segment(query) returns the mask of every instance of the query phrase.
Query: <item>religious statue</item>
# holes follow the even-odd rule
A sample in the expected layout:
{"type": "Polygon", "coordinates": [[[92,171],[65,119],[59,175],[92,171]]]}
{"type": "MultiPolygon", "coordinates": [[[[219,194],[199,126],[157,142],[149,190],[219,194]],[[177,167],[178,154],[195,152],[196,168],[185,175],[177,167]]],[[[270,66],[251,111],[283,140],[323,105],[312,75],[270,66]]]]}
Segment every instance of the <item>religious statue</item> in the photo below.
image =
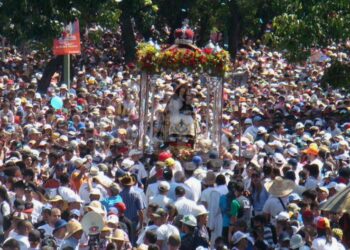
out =
{"type": "Polygon", "coordinates": [[[196,129],[195,114],[194,109],[192,105],[192,96],[190,91],[190,87],[186,84],[180,84],[176,89],[174,94],[169,101],[164,112],[164,124],[163,131],[164,141],[174,146],[186,144],[192,147],[196,136],[196,129]]]}

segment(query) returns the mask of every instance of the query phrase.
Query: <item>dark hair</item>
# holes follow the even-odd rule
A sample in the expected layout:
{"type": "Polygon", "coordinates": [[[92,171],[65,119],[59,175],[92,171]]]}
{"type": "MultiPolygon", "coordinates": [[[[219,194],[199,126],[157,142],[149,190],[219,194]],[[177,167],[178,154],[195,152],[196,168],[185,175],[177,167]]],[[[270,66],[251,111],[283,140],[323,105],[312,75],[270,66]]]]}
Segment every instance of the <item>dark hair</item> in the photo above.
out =
{"type": "Polygon", "coordinates": [[[309,172],[309,175],[314,177],[316,178],[318,177],[320,172],[319,170],[319,166],[315,164],[308,165],[308,168],[307,168],[309,172]]]}
{"type": "Polygon", "coordinates": [[[39,231],[35,229],[33,230],[30,232],[29,231],[28,239],[29,241],[34,242],[40,242],[41,238],[41,235],[39,231]]]}
{"type": "Polygon", "coordinates": [[[5,201],[9,203],[10,203],[9,197],[6,189],[2,186],[0,186],[0,197],[5,201]]]}
{"type": "Polygon", "coordinates": [[[20,245],[18,241],[14,239],[10,239],[8,240],[3,244],[2,249],[7,250],[7,249],[14,250],[20,250],[20,245]]]}
{"type": "Polygon", "coordinates": [[[239,192],[243,192],[244,190],[244,183],[242,182],[236,182],[235,185],[235,190],[239,192]]]}
{"type": "Polygon", "coordinates": [[[264,215],[260,214],[262,215],[255,215],[257,216],[253,217],[253,221],[258,222],[259,222],[264,225],[266,223],[266,219],[264,215]]]}
{"type": "Polygon", "coordinates": [[[160,250],[159,246],[156,244],[151,244],[148,246],[148,250],[160,250]]]}
{"type": "Polygon", "coordinates": [[[303,196],[312,200],[313,201],[315,201],[317,197],[317,192],[314,190],[307,190],[303,192],[302,195],[303,196]]]}
{"type": "Polygon", "coordinates": [[[226,179],[224,175],[220,174],[216,177],[216,181],[215,181],[217,185],[225,185],[226,183],[226,179]]]}
{"type": "Polygon", "coordinates": [[[185,191],[184,187],[180,186],[177,186],[175,189],[175,194],[176,196],[180,196],[180,197],[184,196],[186,192],[185,191]]]}
{"type": "Polygon", "coordinates": [[[68,174],[62,174],[59,179],[60,179],[60,182],[62,185],[69,184],[69,178],[68,174]]]}
{"type": "Polygon", "coordinates": [[[165,168],[163,172],[163,176],[166,181],[171,181],[173,177],[173,173],[171,169],[167,168],[165,168]]]}
{"type": "Polygon", "coordinates": [[[156,244],[157,242],[157,236],[155,232],[151,231],[146,231],[145,236],[145,240],[146,238],[150,245],[151,244],[156,244]]]}

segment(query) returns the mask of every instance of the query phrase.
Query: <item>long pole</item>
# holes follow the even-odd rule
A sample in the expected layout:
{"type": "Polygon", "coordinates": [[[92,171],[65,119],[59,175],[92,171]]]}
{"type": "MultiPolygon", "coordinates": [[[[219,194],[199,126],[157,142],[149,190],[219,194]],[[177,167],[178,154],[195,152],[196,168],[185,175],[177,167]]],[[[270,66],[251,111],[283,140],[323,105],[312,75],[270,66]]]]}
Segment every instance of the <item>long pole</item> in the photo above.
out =
{"type": "Polygon", "coordinates": [[[71,75],[70,68],[70,55],[68,54],[69,55],[64,55],[64,81],[67,85],[68,89],[70,89],[70,78],[71,80],[70,73],[71,75]]]}

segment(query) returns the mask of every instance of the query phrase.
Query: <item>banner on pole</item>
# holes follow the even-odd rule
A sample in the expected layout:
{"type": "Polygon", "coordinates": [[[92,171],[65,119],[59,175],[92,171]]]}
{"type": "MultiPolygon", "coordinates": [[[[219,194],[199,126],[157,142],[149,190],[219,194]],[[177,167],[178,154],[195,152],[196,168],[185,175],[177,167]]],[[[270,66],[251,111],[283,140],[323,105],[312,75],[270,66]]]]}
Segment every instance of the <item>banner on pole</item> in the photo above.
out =
{"type": "Polygon", "coordinates": [[[79,54],[81,53],[80,36],[79,26],[79,22],[77,19],[74,23],[70,23],[65,27],[63,32],[62,33],[60,38],[56,39],[54,39],[53,48],[53,54],[56,55],[62,55],[79,54]]]}

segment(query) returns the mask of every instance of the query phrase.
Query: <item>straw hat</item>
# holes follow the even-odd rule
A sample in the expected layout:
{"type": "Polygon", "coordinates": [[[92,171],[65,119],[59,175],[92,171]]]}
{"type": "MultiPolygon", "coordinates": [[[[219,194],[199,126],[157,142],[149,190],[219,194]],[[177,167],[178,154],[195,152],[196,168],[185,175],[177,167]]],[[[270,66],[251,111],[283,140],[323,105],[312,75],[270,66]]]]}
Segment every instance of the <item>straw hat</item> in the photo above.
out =
{"type": "Polygon", "coordinates": [[[78,232],[83,230],[82,226],[79,221],[78,221],[74,219],[73,219],[69,221],[67,225],[67,234],[65,238],[69,238],[70,237],[74,234],[78,232]]]}
{"type": "Polygon", "coordinates": [[[111,236],[106,237],[112,240],[123,241],[125,241],[124,233],[123,230],[119,229],[116,229],[113,234],[112,236],[111,236]]]}
{"type": "Polygon", "coordinates": [[[105,212],[102,208],[102,206],[100,202],[95,200],[96,201],[92,201],[86,208],[88,208],[95,212],[99,214],[105,214],[105,212]]]}
{"type": "Polygon", "coordinates": [[[293,192],[295,185],[295,183],[289,180],[285,180],[280,177],[276,177],[275,180],[272,181],[265,184],[265,187],[268,192],[273,195],[277,197],[282,197],[287,196],[293,192]]]}

